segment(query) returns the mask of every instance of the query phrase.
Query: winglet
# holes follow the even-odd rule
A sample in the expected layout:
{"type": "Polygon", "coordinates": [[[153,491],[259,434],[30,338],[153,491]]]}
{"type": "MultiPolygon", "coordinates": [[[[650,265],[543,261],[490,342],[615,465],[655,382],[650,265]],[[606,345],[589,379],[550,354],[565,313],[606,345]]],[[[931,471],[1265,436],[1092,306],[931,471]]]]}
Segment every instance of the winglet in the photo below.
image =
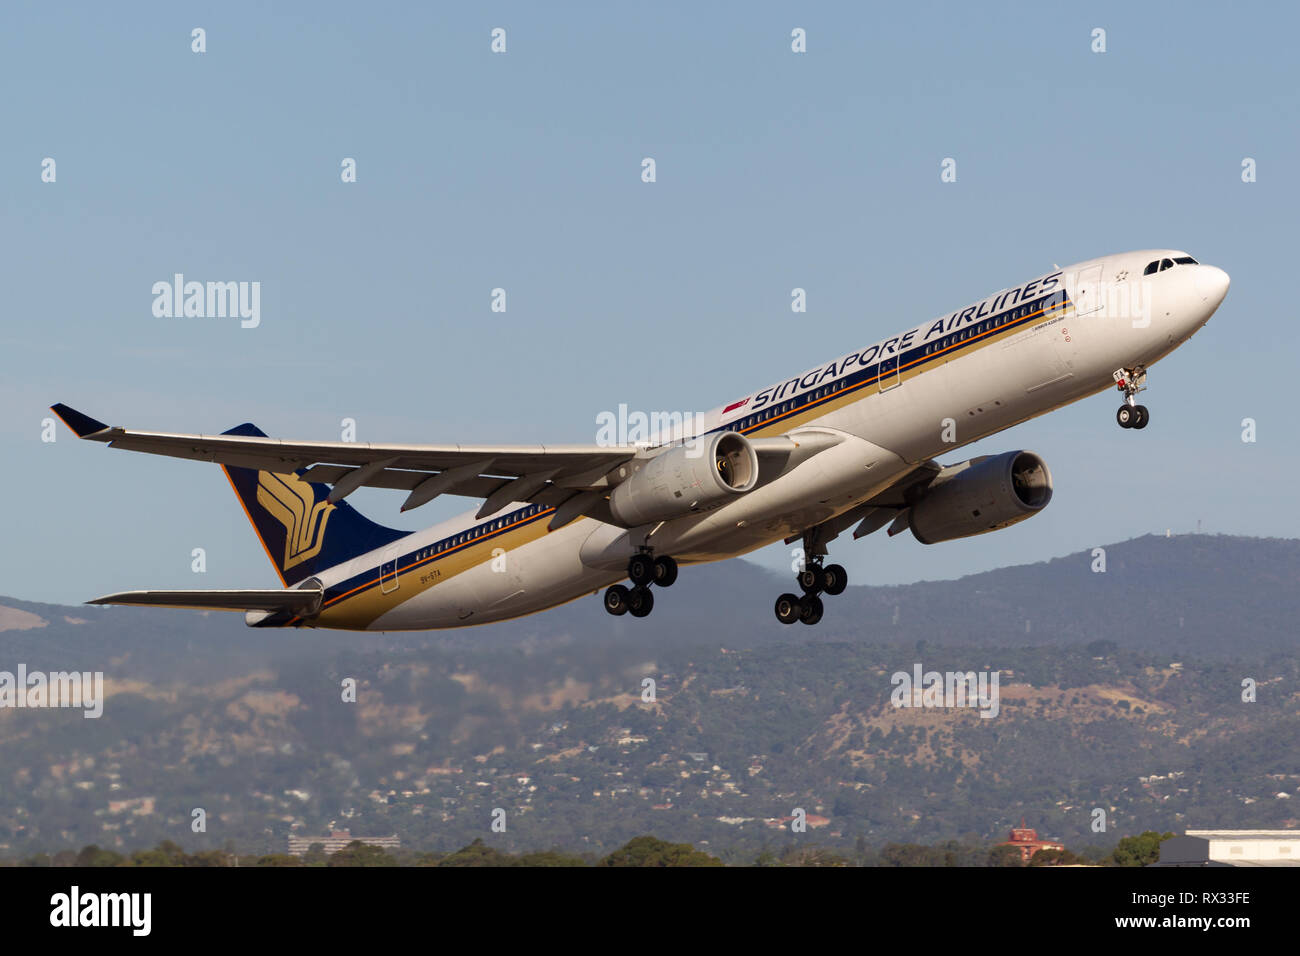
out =
{"type": "Polygon", "coordinates": [[[56,403],[49,408],[80,438],[85,438],[110,427],[62,403],[56,403]]]}

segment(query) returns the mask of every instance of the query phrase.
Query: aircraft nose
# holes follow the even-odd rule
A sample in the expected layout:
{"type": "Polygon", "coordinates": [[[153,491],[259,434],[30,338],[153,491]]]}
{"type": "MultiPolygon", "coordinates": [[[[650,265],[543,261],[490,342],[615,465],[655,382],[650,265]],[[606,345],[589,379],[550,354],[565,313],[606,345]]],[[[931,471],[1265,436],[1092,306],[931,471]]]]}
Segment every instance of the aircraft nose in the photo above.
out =
{"type": "Polygon", "coordinates": [[[1198,265],[1195,281],[1195,287],[1202,300],[1210,303],[1212,308],[1217,308],[1226,295],[1230,285],[1230,278],[1224,270],[1213,266],[1205,265],[1198,265]]]}

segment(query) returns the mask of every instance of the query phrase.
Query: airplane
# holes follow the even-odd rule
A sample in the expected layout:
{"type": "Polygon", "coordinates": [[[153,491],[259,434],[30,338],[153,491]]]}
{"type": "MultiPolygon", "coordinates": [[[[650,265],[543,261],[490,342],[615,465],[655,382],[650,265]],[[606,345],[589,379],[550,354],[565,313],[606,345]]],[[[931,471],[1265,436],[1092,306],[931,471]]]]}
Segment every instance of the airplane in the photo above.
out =
{"type": "Polygon", "coordinates": [[[246,423],[216,436],[142,431],[104,424],[61,403],[51,408],[77,436],[127,450],[220,463],[284,586],[271,589],[127,591],[87,602],[244,611],[246,625],[388,631],[448,628],[496,622],[545,610],[604,589],[604,610],[640,618],[652,613],[656,590],[672,586],[680,566],[726,559],[781,541],[802,547],[796,588],[777,597],[773,611],[780,623],[815,625],[825,612],[822,596],[842,594],[849,580],[842,565],[826,563],[829,543],[851,527],[854,540],[883,528],[932,544],[999,530],[1038,514],[1052,500],[1052,474],[1042,457],[1023,449],[942,466],[934,457],[1112,387],[1124,396],[1115,418],[1124,429],[1141,430],[1150,422],[1147,407],[1137,403],[1151,365],[1187,341],[1215,313],[1230,287],[1227,273],[1176,250],[1156,249],[1105,256],[1055,270],[693,417],[661,426],[649,442],[579,445],[433,445],[279,440],[246,423]],[[403,512],[448,493],[483,500],[479,509],[415,533],[385,527],[364,517],[344,499],[362,486],[406,491],[403,512]]]}

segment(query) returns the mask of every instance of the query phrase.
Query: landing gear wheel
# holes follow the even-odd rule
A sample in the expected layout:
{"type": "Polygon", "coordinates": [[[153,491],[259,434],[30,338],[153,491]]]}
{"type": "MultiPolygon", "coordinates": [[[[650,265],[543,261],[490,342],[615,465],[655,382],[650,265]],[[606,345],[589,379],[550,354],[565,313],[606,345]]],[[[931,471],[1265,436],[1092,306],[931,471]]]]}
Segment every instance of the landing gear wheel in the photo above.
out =
{"type": "Polygon", "coordinates": [[[653,560],[653,583],[660,587],[669,587],[676,581],[678,572],[677,564],[673,558],[666,556],[661,556],[653,560]]]}
{"type": "Polygon", "coordinates": [[[638,586],[629,591],[628,608],[634,617],[643,618],[650,614],[654,605],[654,596],[648,587],[638,586]]]}
{"type": "Polygon", "coordinates": [[[1145,406],[1137,405],[1135,401],[1136,394],[1146,390],[1147,372],[1143,365],[1117,369],[1112,373],[1118,390],[1123,394],[1125,402],[1116,413],[1117,423],[1124,428],[1143,428],[1149,420],[1149,414],[1145,406]]]}
{"type": "Polygon", "coordinates": [[[799,597],[791,593],[784,593],[779,596],[775,605],[776,618],[783,624],[789,625],[800,619],[801,613],[801,602],[799,597]]]}
{"type": "Polygon", "coordinates": [[[615,616],[621,616],[629,611],[629,589],[620,584],[615,584],[607,589],[604,596],[604,607],[607,612],[615,616]]]}
{"type": "Polygon", "coordinates": [[[796,582],[806,594],[814,594],[821,590],[823,585],[823,572],[821,566],[809,564],[796,575],[796,582]]]}
{"type": "Polygon", "coordinates": [[[649,554],[640,553],[635,555],[629,560],[628,569],[628,577],[637,587],[649,585],[653,580],[655,575],[654,561],[649,554]]]}
{"type": "Polygon", "coordinates": [[[801,622],[807,625],[816,625],[821,619],[824,612],[824,605],[820,598],[812,594],[808,594],[800,601],[800,613],[799,618],[801,622]]]}
{"type": "Polygon", "coordinates": [[[832,564],[824,568],[822,572],[822,590],[827,594],[833,596],[841,594],[847,588],[848,578],[846,570],[838,564],[832,564]]]}

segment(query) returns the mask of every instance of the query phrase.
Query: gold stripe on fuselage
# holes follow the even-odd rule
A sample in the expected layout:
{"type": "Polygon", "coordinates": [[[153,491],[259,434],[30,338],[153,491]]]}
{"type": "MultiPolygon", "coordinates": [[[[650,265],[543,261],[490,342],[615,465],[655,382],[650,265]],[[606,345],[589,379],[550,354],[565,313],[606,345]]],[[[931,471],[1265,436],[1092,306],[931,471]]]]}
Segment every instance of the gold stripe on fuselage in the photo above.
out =
{"type": "Polygon", "coordinates": [[[412,559],[406,556],[399,557],[406,562],[397,568],[394,578],[384,582],[387,586],[394,579],[398,587],[384,591],[380,584],[381,568],[373,568],[363,583],[342,594],[331,597],[313,623],[319,626],[364,628],[383,614],[429,589],[479,565],[492,560],[496,549],[502,549],[507,553],[547,535],[548,517],[554,509],[546,509],[540,513],[519,519],[510,526],[445,550],[412,559]]]}

